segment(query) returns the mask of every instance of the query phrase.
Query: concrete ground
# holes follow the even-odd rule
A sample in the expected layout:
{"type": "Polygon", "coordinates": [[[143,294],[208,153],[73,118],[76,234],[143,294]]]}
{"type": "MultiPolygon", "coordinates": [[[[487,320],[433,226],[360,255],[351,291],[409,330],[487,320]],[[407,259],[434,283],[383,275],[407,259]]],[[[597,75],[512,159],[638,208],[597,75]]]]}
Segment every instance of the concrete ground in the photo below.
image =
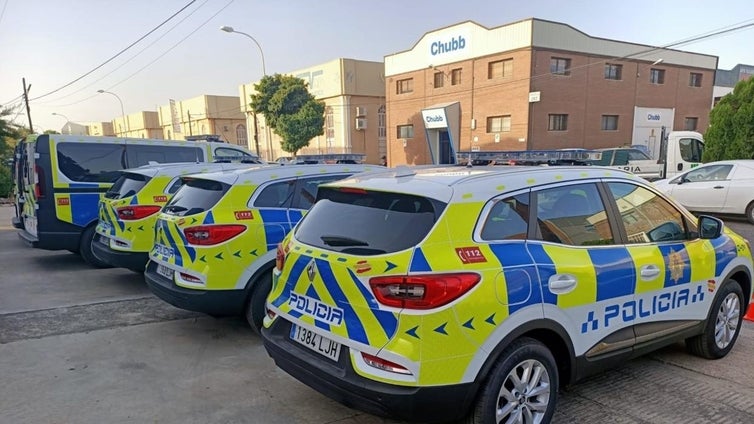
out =
{"type": "MultiPolygon", "coordinates": [[[[117,269],[99,270],[88,268],[79,257],[67,252],[47,252],[25,247],[9,224],[13,208],[2,206],[0,212],[0,423],[333,423],[346,424],[396,423],[344,407],[315,392],[276,368],[259,341],[240,319],[215,319],[176,309],[152,297],[139,274],[117,269]]],[[[562,390],[554,423],[754,423],[754,369],[750,360],[754,347],[754,324],[747,322],[731,355],[719,361],[707,361],[687,355],[681,345],[673,346],[562,390]]],[[[734,221],[730,225],[754,241],[754,226],[734,221]]]]}

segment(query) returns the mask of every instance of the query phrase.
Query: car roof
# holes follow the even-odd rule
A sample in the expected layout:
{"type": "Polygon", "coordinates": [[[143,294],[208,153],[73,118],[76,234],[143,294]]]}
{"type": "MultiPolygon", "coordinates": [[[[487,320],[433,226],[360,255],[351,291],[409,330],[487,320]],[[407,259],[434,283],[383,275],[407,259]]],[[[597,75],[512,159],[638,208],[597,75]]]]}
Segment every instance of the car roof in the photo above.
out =
{"type": "Polygon", "coordinates": [[[472,167],[450,166],[415,167],[399,166],[381,171],[355,175],[349,178],[325,184],[329,186],[360,188],[370,190],[395,192],[429,197],[445,202],[455,199],[462,202],[485,200],[503,192],[516,190],[542,184],[585,179],[610,177],[629,180],[644,181],[630,172],[607,167],[595,166],[488,166],[472,167]]]}
{"type": "Polygon", "coordinates": [[[229,184],[257,185],[270,180],[310,175],[336,173],[358,173],[385,168],[375,165],[351,164],[318,164],[316,165],[289,165],[285,166],[275,165],[267,165],[221,172],[215,172],[192,176],[198,178],[218,181],[229,184]]]}
{"type": "Polygon", "coordinates": [[[236,163],[183,162],[181,163],[153,164],[146,165],[136,168],[127,169],[122,172],[127,173],[134,173],[152,177],[159,175],[166,176],[175,176],[187,174],[200,173],[216,172],[239,169],[245,169],[254,167],[269,166],[260,164],[236,163]]]}

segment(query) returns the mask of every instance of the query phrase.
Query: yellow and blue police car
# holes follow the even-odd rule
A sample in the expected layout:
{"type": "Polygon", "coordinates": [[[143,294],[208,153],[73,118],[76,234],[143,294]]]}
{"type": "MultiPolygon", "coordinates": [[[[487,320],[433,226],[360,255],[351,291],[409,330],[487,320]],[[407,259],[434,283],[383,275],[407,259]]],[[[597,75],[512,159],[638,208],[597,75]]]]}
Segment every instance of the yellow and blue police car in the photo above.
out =
{"type": "Polygon", "coordinates": [[[262,334],[265,348],[280,368],[329,397],[362,410],[401,419],[434,422],[466,418],[473,423],[548,422],[553,415],[559,387],[662,346],[684,339],[690,352],[708,358],[723,358],[734,346],[752,293],[752,259],[749,243],[713,217],[695,217],[635,175],[600,167],[508,167],[412,169],[404,167],[347,179],[320,187],[316,204],[279,246],[262,334]]]}
{"type": "Polygon", "coordinates": [[[91,249],[97,258],[109,265],[143,272],[148,261],[148,255],[154,244],[154,229],[158,213],[183,183],[181,176],[198,173],[216,172],[233,169],[244,169],[262,166],[237,163],[177,163],[148,165],[124,171],[105,194],[99,205],[99,219],[91,249]]]}
{"type": "Polygon", "coordinates": [[[179,308],[206,313],[214,316],[245,315],[251,327],[258,332],[265,314],[264,304],[271,284],[271,273],[275,260],[275,248],[285,235],[301,218],[314,202],[319,184],[330,182],[378,167],[367,165],[301,165],[265,167],[204,174],[182,177],[183,184],[159,214],[155,226],[155,241],[145,273],[147,284],[158,297],[179,308]]]}

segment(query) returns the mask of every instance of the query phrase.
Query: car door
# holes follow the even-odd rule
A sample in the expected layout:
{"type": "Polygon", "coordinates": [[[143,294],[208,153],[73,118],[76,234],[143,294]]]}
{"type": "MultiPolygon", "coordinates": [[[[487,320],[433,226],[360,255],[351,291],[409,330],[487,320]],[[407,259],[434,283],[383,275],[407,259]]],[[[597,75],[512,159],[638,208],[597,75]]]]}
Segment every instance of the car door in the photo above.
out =
{"type": "Polygon", "coordinates": [[[631,305],[634,301],[635,279],[634,265],[626,248],[616,241],[616,227],[609,221],[604,200],[607,194],[601,193],[597,181],[574,184],[563,184],[534,191],[534,203],[536,210],[535,233],[527,247],[537,266],[545,316],[564,325],[573,338],[575,354],[595,358],[610,353],[613,359],[628,356],[634,343],[633,323],[630,315],[626,315],[624,305],[631,305]]]}
{"type": "Polygon", "coordinates": [[[262,219],[263,225],[259,229],[264,233],[259,235],[265,237],[267,250],[274,250],[277,245],[290,230],[292,226],[288,211],[291,206],[294,195],[294,191],[296,184],[296,177],[271,182],[257,189],[258,193],[255,193],[251,201],[253,206],[258,212],[262,219]]]}
{"type": "Polygon", "coordinates": [[[671,191],[671,195],[680,203],[690,210],[704,212],[724,212],[727,196],[732,181],[728,178],[734,165],[728,164],[710,164],[690,171],[680,178],[671,191]]]}

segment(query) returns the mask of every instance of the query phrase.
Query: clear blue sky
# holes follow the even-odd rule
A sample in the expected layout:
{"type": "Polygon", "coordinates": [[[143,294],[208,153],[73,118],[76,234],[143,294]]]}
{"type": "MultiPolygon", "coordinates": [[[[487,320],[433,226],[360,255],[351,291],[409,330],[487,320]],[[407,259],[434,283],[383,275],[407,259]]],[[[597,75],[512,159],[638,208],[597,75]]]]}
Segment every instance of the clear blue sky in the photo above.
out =
{"type": "MultiPolygon", "coordinates": [[[[490,28],[530,17],[564,22],[592,36],[660,46],[744,22],[754,22],[751,0],[704,2],[667,0],[663,1],[588,1],[414,0],[353,1],[348,0],[198,0],[168,24],[112,62],[64,90],[32,102],[32,120],[37,131],[62,128],[66,120],[51,113],[61,113],[74,122],[108,121],[120,115],[120,106],[113,96],[95,93],[99,88],[117,93],[124,102],[126,113],[155,109],[173,99],[181,100],[204,94],[238,96],[238,86],[259,79],[263,73],[258,49],[248,38],[219,31],[220,26],[227,25],[256,37],[263,49],[268,73],[284,73],[342,57],[381,61],[385,55],[409,49],[427,32],[470,19],[490,28]]],[[[22,76],[31,86],[31,99],[64,85],[108,59],[187,4],[191,0],[0,0],[0,103],[12,100],[22,92],[22,76]]],[[[754,27],[681,47],[686,50],[719,56],[719,68],[729,69],[739,63],[754,65],[754,27]]],[[[17,122],[27,124],[25,113],[18,115],[17,122]]]]}

